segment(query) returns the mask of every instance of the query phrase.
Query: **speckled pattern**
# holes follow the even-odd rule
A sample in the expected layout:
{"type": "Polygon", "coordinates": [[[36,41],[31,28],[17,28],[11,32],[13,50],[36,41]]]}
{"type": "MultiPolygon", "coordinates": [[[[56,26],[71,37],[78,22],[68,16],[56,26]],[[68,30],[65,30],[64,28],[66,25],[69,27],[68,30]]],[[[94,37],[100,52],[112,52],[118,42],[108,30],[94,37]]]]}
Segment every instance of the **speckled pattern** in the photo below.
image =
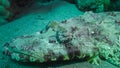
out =
{"type": "Polygon", "coordinates": [[[120,13],[118,12],[109,12],[104,14],[100,13],[101,14],[95,14],[91,12],[88,12],[81,16],[74,18],[69,19],[61,22],[62,23],[56,23],[58,22],[54,21],[49,22],[47,26],[41,31],[35,33],[31,35],[22,36],[14,39],[12,41],[5,44],[5,51],[4,53],[10,56],[14,60],[25,62],[40,62],[40,63],[52,61],[64,60],[72,60],[76,58],[81,59],[86,59],[86,61],[99,65],[102,59],[104,59],[113,64],[120,66],[119,57],[120,57],[119,53],[120,41],[120,36],[119,17],[120,13]],[[111,31],[112,29],[112,33],[111,31]]]}
{"type": "MultiPolygon", "coordinates": [[[[81,60],[77,60],[58,62],[42,63],[43,64],[39,63],[23,63],[14,61],[8,58],[10,57],[7,56],[2,54],[3,47],[4,43],[9,41],[19,36],[28,34],[29,36],[32,33],[34,33],[41,30],[45,27],[48,22],[48,21],[53,20],[60,21],[73,17],[75,17],[82,14],[75,6],[75,5],[65,2],[60,2],[58,3],[58,2],[50,5],[39,7],[39,5],[36,5],[26,9],[26,12],[28,13],[23,13],[23,17],[16,20],[8,24],[4,25],[0,27],[0,56],[1,54],[0,59],[0,68],[17,68],[15,67],[20,68],[117,68],[117,67],[105,61],[102,61],[100,65],[98,66],[99,65],[94,65],[87,62],[81,62],[81,60]]],[[[119,20],[119,16],[118,18],[115,19],[119,20]]],[[[110,13],[113,15],[115,14],[110,13]]],[[[100,14],[103,15],[104,17],[104,14],[100,14]]],[[[88,17],[87,19],[89,19],[88,17]]]]}

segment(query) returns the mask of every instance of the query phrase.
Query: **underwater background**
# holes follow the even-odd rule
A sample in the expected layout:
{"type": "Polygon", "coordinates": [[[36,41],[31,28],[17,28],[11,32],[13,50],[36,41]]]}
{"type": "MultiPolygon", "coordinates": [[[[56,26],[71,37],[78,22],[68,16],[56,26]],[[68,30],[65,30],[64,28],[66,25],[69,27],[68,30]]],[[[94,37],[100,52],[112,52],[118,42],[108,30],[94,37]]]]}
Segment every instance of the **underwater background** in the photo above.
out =
{"type": "MultiPolygon", "coordinates": [[[[120,49],[119,46],[120,46],[120,0],[0,0],[0,68],[119,68],[120,67],[120,51],[119,50],[120,49]],[[94,57],[96,57],[96,54],[91,56],[90,59],[93,59],[93,64],[91,63],[92,61],[90,61],[90,62],[86,61],[86,58],[83,57],[82,59],[72,59],[72,60],[67,60],[67,61],[58,61],[57,60],[55,62],[45,62],[45,63],[41,63],[41,61],[36,62],[32,61],[29,59],[29,62],[28,61],[26,62],[26,59],[19,57],[17,55],[23,53],[22,55],[25,57],[24,55],[26,55],[26,53],[24,54],[24,52],[19,52],[19,43],[21,45],[24,42],[24,44],[27,44],[27,41],[24,41],[24,38],[26,38],[27,36],[24,37],[24,35],[28,35],[28,36],[32,34],[35,35],[35,37],[40,37],[35,35],[36,34],[36,32],[39,32],[43,30],[44,31],[45,28],[49,26],[49,21],[51,23],[51,20],[53,24],[52,25],[50,24],[50,27],[49,28],[58,29],[59,30],[59,28],[55,28],[55,26],[57,26],[56,23],[54,24],[54,21],[57,21],[59,23],[65,22],[68,21],[68,23],[71,23],[72,22],[75,23],[76,22],[76,20],[81,23],[84,22],[84,20],[87,21],[87,23],[88,25],[85,24],[85,27],[89,26],[89,22],[99,22],[103,21],[103,22],[107,22],[108,25],[104,24],[99,27],[102,29],[102,27],[101,26],[104,26],[103,30],[104,32],[103,33],[106,33],[105,35],[108,36],[109,35],[110,36],[110,40],[109,37],[107,37],[108,40],[107,41],[105,40],[105,42],[113,46],[110,46],[110,50],[108,46],[108,50],[105,50],[105,52],[102,52],[103,51],[102,48],[106,48],[106,45],[104,46],[104,43],[102,43],[104,40],[101,41],[100,39],[100,42],[103,44],[100,49],[98,47],[99,50],[98,52],[100,51],[100,55],[98,54],[100,58],[102,58],[100,64],[97,65],[97,63],[99,63],[99,61],[94,61],[94,57]],[[18,47],[18,52],[17,49],[12,49],[10,47],[12,47],[13,44],[15,44],[16,47],[18,47]],[[22,42],[20,41],[21,40],[21,37],[19,41],[19,37],[23,36],[22,42]],[[16,40],[17,41],[17,43],[15,42],[15,43],[11,42],[11,39],[12,41],[16,40]],[[107,56],[108,58],[106,58],[106,55],[109,54],[109,55],[107,56]],[[104,31],[104,28],[106,29],[106,32],[104,31]],[[114,50],[118,50],[115,53],[114,50]],[[111,58],[111,54],[113,52],[114,54],[113,53],[111,58]],[[85,19],[81,21],[81,19],[85,19]],[[116,35],[114,35],[114,32],[116,35]],[[114,45],[117,45],[114,47],[114,45]],[[102,54],[102,57],[101,57],[101,54],[102,54]],[[71,22],[69,22],[70,20],[71,22]],[[111,25],[110,23],[112,23],[111,25]],[[114,45],[112,45],[113,43],[114,45]],[[114,49],[115,47],[116,49],[114,49]],[[104,56],[103,54],[105,54],[104,56]],[[104,19],[101,19],[104,18],[104,19]],[[93,17],[93,19],[92,18],[93,17]],[[112,49],[113,48],[113,50],[112,49]]],[[[68,27],[67,24],[64,25],[62,24],[59,25],[63,27],[67,27],[65,29],[68,29],[69,30],[69,27],[71,27],[73,25],[77,26],[77,27],[79,27],[79,25],[84,25],[84,24],[78,24],[78,26],[76,24],[71,24],[71,26],[68,25],[68,27]]],[[[49,35],[49,31],[48,31],[48,34],[45,37],[43,36],[43,38],[44,38],[49,35]]],[[[90,31],[92,30],[93,27],[90,27],[90,31]]],[[[101,39],[105,39],[101,37],[101,35],[99,35],[101,39]]],[[[84,34],[84,32],[87,32],[83,30],[83,34],[84,34]]],[[[71,58],[67,57],[67,59],[71,59],[71,58]]],[[[80,26],[82,31],[82,26],[80,26]]],[[[85,50],[85,52],[87,52],[87,49],[85,50]]],[[[64,36],[62,41],[64,40],[64,36]]],[[[38,53],[39,55],[42,55],[38,53]]],[[[96,27],[95,29],[97,29],[96,27]]],[[[61,29],[60,31],[62,31],[61,29]]],[[[97,37],[99,37],[95,35],[97,37]]],[[[32,41],[30,43],[33,42],[32,41]]],[[[90,49],[88,48],[88,50],[90,49]]],[[[97,52],[96,50],[95,52],[97,52]]],[[[84,54],[84,51],[83,54],[84,54]]],[[[30,55],[27,55],[30,56],[30,55]]],[[[36,59],[36,58],[33,58],[36,59]]],[[[66,37],[65,38],[66,39],[66,37]]],[[[88,38],[87,38],[89,40],[88,38]]],[[[85,53],[87,55],[87,54],[85,53]]]]}

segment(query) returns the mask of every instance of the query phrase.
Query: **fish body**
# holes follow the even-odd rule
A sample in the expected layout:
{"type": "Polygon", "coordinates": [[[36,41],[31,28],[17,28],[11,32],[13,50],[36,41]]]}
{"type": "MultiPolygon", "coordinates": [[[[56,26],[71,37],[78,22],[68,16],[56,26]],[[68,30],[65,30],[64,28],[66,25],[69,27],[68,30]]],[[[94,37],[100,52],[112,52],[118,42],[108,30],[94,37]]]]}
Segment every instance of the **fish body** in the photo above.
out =
{"type": "MultiPolygon", "coordinates": [[[[104,14],[103,16],[98,15],[100,14],[95,14],[91,12],[88,12],[84,14],[84,15],[66,20],[59,23],[55,21],[50,22],[43,30],[30,35],[27,35],[19,37],[16,38],[6,44],[5,45],[5,54],[9,54],[10,57],[15,60],[23,62],[39,62],[39,63],[55,61],[63,61],[77,59],[87,59],[85,60],[91,62],[94,64],[99,64],[101,59],[103,58],[114,64],[119,65],[117,60],[112,59],[113,57],[118,59],[119,55],[113,55],[118,53],[120,52],[113,53],[116,49],[119,50],[120,42],[119,40],[118,42],[118,37],[120,37],[120,32],[119,27],[116,23],[118,17],[117,16],[113,16],[109,13],[103,18],[104,14]],[[113,56],[112,58],[108,55],[112,55],[113,56]],[[113,63],[114,60],[117,63],[113,63]],[[114,31],[112,32],[111,33],[111,29],[114,31]],[[111,17],[113,18],[108,18],[111,17]],[[118,44],[115,43],[117,42],[118,44]],[[110,27],[108,27],[109,25],[110,27]],[[117,26],[118,28],[116,28],[117,26]]],[[[119,16],[119,13],[118,14],[119,16]]]]}

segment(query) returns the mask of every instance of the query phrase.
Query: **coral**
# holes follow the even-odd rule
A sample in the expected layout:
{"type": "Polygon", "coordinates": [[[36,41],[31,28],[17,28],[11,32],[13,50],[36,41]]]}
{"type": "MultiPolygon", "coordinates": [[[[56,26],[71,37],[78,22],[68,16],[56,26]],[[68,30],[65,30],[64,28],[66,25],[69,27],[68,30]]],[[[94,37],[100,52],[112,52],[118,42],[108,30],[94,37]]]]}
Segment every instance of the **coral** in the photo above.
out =
{"type": "Polygon", "coordinates": [[[110,0],[75,0],[76,4],[79,10],[80,9],[82,11],[90,11],[99,12],[103,12],[103,11],[108,9],[108,7],[110,4],[110,0]]]}
{"type": "Polygon", "coordinates": [[[10,8],[10,4],[8,0],[0,0],[0,25],[2,25],[6,23],[9,23],[5,20],[9,18],[10,14],[10,13],[8,9],[10,8]]]}
{"type": "Polygon", "coordinates": [[[120,0],[111,0],[110,6],[108,8],[109,11],[114,11],[112,10],[116,11],[119,11],[120,10],[119,5],[120,7],[120,0]]]}
{"type": "Polygon", "coordinates": [[[30,35],[27,35],[19,37],[16,38],[4,45],[5,49],[4,50],[7,55],[9,51],[9,56],[14,60],[24,62],[37,62],[41,63],[45,62],[56,61],[63,60],[61,61],[76,59],[74,58],[81,59],[85,59],[85,61],[91,62],[91,63],[99,65],[101,60],[105,60],[113,64],[120,66],[120,43],[120,25],[116,25],[118,24],[117,22],[119,18],[120,21],[120,12],[98,13],[97,14],[90,12],[86,12],[85,14],[77,17],[66,20],[60,23],[55,21],[53,21],[49,22],[47,26],[43,30],[30,35]]]}
{"type": "Polygon", "coordinates": [[[0,6],[0,17],[5,19],[9,17],[9,11],[7,11],[5,7],[1,5],[0,6]]]}
{"type": "Polygon", "coordinates": [[[10,3],[9,0],[1,0],[0,3],[0,5],[4,6],[5,8],[9,8],[10,7],[10,3]]]}

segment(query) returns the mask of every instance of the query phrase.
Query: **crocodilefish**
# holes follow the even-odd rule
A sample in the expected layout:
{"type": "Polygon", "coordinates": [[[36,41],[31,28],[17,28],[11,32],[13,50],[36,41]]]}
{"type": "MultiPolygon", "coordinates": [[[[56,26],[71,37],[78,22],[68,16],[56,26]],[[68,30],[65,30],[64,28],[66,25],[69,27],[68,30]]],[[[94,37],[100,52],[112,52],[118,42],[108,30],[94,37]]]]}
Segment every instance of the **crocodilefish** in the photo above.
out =
{"type": "Polygon", "coordinates": [[[111,18],[108,18],[111,16],[110,15],[106,16],[103,20],[103,17],[98,14],[93,14],[95,13],[88,12],[81,16],[74,18],[69,19],[61,22],[61,23],[54,21],[49,22],[44,29],[38,32],[34,33],[30,35],[26,35],[19,37],[16,38],[9,42],[4,45],[5,48],[4,53],[5,54],[9,55],[13,60],[15,60],[23,62],[37,62],[41,63],[55,61],[66,61],[74,59],[87,59],[85,60],[94,64],[99,64],[101,59],[105,59],[114,64],[119,65],[120,65],[119,61],[118,60],[114,60],[113,58],[117,58],[118,56],[116,51],[114,50],[119,50],[117,46],[120,45],[120,43],[120,41],[116,41],[118,40],[118,36],[120,37],[120,35],[115,35],[116,34],[119,32],[120,34],[120,32],[116,27],[118,26],[112,24],[114,23],[113,19],[115,17],[111,18]],[[111,28],[107,26],[111,26],[112,30],[114,30],[111,34],[111,29],[109,29],[107,28],[111,28]],[[108,23],[112,21],[113,23],[108,23]],[[114,37],[114,40],[112,39],[110,39],[114,37]],[[119,44],[114,43],[117,42],[119,43],[119,44]],[[88,16],[89,18],[85,17],[88,16]],[[112,62],[117,62],[115,63],[112,62]],[[111,37],[112,35],[113,37],[111,37]]]}

